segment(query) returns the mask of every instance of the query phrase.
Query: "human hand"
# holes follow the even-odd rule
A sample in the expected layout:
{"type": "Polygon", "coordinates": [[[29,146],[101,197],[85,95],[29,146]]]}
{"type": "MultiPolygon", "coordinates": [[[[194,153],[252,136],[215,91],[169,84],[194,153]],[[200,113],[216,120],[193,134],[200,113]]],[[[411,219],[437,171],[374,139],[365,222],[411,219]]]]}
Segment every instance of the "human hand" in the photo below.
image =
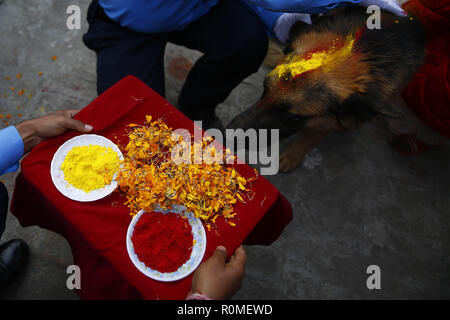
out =
{"type": "Polygon", "coordinates": [[[228,262],[226,261],[227,257],[227,249],[219,245],[211,257],[200,265],[193,276],[191,292],[189,293],[199,293],[211,299],[218,300],[224,300],[230,298],[240,289],[245,271],[246,258],[246,253],[242,245],[238,248],[228,262]]]}
{"type": "Polygon", "coordinates": [[[294,23],[300,20],[308,24],[312,24],[311,18],[309,14],[293,13],[283,13],[277,20],[274,27],[274,33],[278,39],[283,43],[287,43],[289,39],[289,34],[292,27],[294,23]]]}
{"type": "Polygon", "coordinates": [[[379,7],[384,10],[388,11],[398,16],[407,16],[408,14],[407,12],[402,9],[397,0],[364,0],[359,4],[365,7],[368,7],[372,5],[375,5],[379,7]]]}
{"type": "Polygon", "coordinates": [[[90,132],[93,128],[93,127],[82,122],[72,118],[78,113],[79,110],[61,110],[49,114],[45,116],[25,121],[16,125],[16,128],[21,136],[24,143],[24,153],[28,152],[35,146],[46,139],[61,135],[61,134],[70,129],[85,133],[90,132]]]}

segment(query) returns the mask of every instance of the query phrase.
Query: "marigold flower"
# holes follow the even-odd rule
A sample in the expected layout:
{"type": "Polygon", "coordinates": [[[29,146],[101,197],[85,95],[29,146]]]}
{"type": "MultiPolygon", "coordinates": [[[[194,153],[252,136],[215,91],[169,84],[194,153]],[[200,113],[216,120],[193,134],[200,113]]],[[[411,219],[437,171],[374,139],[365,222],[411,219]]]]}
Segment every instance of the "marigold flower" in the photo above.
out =
{"type": "MultiPolygon", "coordinates": [[[[245,196],[250,201],[251,184],[232,167],[217,163],[195,162],[177,164],[171,157],[173,148],[179,144],[185,145],[191,149],[191,160],[196,158],[197,153],[214,143],[213,137],[206,137],[199,141],[185,143],[182,138],[173,140],[172,131],[161,119],[153,121],[151,116],[147,115],[145,125],[129,124],[129,141],[123,150],[124,160],[118,175],[119,188],[126,194],[127,200],[125,204],[130,208],[130,214],[134,215],[142,209],[152,211],[157,204],[164,209],[170,209],[173,204],[183,205],[197,217],[201,219],[211,231],[211,225],[215,225],[217,218],[231,219],[235,217],[234,206],[238,200],[245,203],[245,196]]],[[[229,157],[228,151],[225,156],[229,157]]]]}

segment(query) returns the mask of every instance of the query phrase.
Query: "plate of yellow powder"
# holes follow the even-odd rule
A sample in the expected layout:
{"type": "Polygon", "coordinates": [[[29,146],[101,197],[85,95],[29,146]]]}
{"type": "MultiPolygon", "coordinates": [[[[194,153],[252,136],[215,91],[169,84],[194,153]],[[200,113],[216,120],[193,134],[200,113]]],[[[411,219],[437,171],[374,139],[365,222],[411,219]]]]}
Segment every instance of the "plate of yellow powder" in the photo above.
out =
{"type": "Polygon", "coordinates": [[[120,168],[120,161],[124,159],[120,150],[113,142],[106,138],[98,135],[88,134],[78,136],[71,139],[66,142],[58,149],[53,158],[51,164],[51,174],[52,180],[55,186],[62,194],[71,199],[77,201],[86,202],[98,200],[107,196],[115,190],[118,184],[116,180],[117,173],[120,168]]]}

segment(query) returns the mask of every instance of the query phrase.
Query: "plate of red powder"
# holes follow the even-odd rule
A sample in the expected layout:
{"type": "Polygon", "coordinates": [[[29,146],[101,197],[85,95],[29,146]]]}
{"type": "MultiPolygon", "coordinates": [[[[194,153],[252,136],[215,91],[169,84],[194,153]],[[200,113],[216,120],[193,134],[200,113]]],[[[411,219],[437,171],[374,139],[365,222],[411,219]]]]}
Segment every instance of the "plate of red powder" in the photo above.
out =
{"type": "Polygon", "coordinates": [[[126,240],[127,250],[131,260],[138,270],[147,276],[153,279],[166,282],[179,280],[189,275],[198,267],[202,260],[206,249],[206,236],[204,228],[200,220],[194,216],[191,212],[186,211],[185,207],[177,205],[173,205],[171,210],[163,210],[159,208],[155,209],[154,212],[146,212],[142,210],[134,217],[129,226],[126,240]]]}

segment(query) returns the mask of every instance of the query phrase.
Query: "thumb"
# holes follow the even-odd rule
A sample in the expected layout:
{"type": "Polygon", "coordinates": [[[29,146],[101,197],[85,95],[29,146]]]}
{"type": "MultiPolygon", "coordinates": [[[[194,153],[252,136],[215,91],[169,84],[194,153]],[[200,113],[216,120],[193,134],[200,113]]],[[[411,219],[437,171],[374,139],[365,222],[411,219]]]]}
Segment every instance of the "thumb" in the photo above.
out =
{"type": "Polygon", "coordinates": [[[71,118],[65,117],[62,123],[61,123],[64,128],[66,129],[70,129],[85,133],[92,131],[93,127],[90,125],[84,123],[84,122],[77,120],[71,118]]]}
{"type": "Polygon", "coordinates": [[[219,263],[224,266],[226,262],[227,258],[227,250],[226,248],[222,246],[218,246],[215,250],[211,258],[216,262],[219,263]]]}
{"type": "Polygon", "coordinates": [[[234,268],[234,267],[245,268],[247,257],[247,255],[245,249],[244,250],[243,246],[238,247],[231,258],[230,262],[227,264],[230,266],[234,268]]]}

